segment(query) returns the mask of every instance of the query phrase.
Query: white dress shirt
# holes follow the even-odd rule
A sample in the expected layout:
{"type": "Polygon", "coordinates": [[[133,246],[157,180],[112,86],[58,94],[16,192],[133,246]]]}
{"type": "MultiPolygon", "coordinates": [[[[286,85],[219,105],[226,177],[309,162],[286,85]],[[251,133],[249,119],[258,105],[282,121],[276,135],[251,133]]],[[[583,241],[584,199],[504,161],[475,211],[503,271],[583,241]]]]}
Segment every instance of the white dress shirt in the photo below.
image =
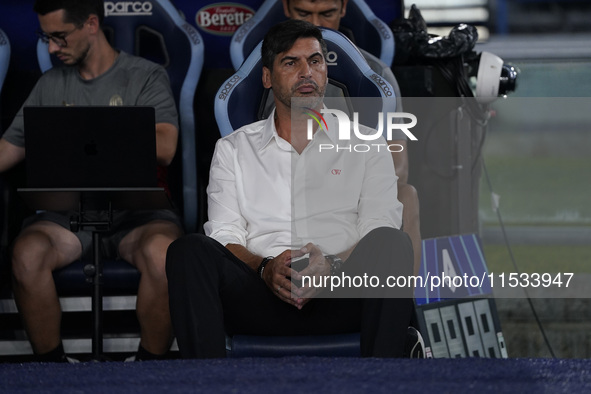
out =
{"type": "Polygon", "coordinates": [[[268,119],[244,126],[217,142],[210,170],[210,182],[208,186],[208,221],[204,226],[206,234],[224,245],[237,244],[245,246],[250,252],[262,256],[275,256],[288,249],[297,249],[312,241],[326,254],[335,254],[347,250],[373,229],[380,227],[401,228],[402,205],[397,198],[397,183],[392,157],[382,136],[378,141],[361,141],[352,134],[351,141],[338,140],[336,119],[327,115],[328,132],[319,129],[301,154],[296,153],[290,143],[277,135],[272,113],[268,119]],[[345,149],[319,150],[322,143],[341,147],[383,143],[382,149],[372,149],[367,154],[345,149]]]}

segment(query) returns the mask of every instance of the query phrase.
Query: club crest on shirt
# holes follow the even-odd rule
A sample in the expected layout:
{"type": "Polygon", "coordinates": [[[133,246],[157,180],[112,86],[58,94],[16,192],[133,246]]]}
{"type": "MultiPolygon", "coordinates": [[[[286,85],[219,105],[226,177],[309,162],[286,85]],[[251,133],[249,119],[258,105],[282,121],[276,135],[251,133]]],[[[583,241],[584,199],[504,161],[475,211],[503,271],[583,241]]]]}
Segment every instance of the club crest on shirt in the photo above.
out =
{"type": "Polygon", "coordinates": [[[112,96],[109,101],[109,106],[123,106],[123,100],[121,96],[117,94],[116,94],[112,96]]]}

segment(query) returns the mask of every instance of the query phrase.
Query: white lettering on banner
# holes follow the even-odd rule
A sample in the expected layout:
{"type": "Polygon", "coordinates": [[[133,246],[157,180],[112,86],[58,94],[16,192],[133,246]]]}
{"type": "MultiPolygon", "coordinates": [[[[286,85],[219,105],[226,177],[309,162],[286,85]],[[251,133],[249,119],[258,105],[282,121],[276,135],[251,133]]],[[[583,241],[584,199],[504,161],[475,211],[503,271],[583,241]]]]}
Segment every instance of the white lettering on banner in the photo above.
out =
{"type": "Polygon", "coordinates": [[[199,26],[206,28],[212,26],[240,26],[253,15],[242,12],[232,13],[212,14],[205,12],[199,12],[198,17],[198,22],[199,26]]]}
{"type": "Polygon", "coordinates": [[[442,258],[443,272],[449,273],[449,279],[446,284],[444,280],[443,287],[447,284],[451,291],[454,292],[456,291],[456,286],[454,280],[450,279],[457,277],[456,271],[447,249],[442,249],[442,258]]]}
{"type": "Polygon", "coordinates": [[[239,27],[243,25],[254,15],[254,11],[250,8],[244,5],[235,3],[217,3],[212,5],[206,6],[197,11],[195,18],[196,23],[198,27],[212,34],[227,35],[232,35],[239,27]]]}
{"type": "Polygon", "coordinates": [[[153,7],[152,3],[148,1],[143,2],[139,1],[122,1],[118,2],[106,1],[104,3],[105,17],[112,16],[119,16],[142,15],[152,15],[152,11],[153,7]]]}

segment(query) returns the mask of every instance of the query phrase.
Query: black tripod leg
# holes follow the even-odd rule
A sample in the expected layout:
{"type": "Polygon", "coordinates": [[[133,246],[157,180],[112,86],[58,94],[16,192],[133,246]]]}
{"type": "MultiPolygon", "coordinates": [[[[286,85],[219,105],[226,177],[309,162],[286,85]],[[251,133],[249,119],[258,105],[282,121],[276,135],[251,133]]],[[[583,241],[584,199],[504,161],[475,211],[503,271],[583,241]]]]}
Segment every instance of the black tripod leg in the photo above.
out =
{"type": "Polygon", "coordinates": [[[102,316],[103,308],[102,285],[102,263],[100,253],[100,236],[98,232],[93,232],[93,262],[95,266],[93,283],[92,304],[92,352],[93,358],[97,361],[102,360],[103,346],[103,324],[102,316]]]}

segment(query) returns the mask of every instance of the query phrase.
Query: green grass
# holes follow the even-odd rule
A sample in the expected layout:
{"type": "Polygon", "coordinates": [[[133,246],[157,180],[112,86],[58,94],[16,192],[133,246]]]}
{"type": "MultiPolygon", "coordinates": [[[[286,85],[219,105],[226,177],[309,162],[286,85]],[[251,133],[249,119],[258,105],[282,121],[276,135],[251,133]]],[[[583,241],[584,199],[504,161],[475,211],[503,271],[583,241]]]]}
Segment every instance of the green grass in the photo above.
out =
{"type": "MultiPolygon", "coordinates": [[[[520,272],[536,273],[545,273],[543,272],[555,273],[562,272],[587,273],[591,273],[591,245],[515,245],[511,247],[518,268],[520,272]]],[[[487,245],[483,245],[485,258],[490,272],[516,272],[511,260],[507,247],[503,245],[487,245]]]]}
{"type": "MultiPolygon", "coordinates": [[[[591,183],[589,179],[591,172],[591,160],[585,157],[525,156],[492,156],[485,159],[494,192],[500,196],[500,208],[504,222],[509,225],[591,225],[591,183]]],[[[496,214],[492,211],[489,187],[483,174],[481,179],[480,206],[480,215],[484,224],[497,222],[496,214]]]]}

